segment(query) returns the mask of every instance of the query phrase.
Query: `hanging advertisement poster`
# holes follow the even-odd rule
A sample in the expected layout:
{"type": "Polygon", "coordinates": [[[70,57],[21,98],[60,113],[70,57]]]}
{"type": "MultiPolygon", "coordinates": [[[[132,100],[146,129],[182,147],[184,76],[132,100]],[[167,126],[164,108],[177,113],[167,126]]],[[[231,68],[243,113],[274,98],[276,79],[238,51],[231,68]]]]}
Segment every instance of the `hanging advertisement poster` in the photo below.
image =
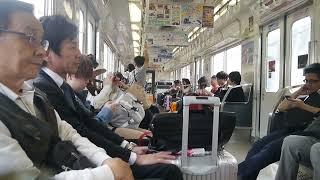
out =
{"type": "Polygon", "coordinates": [[[174,5],[172,6],[172,10],[171,19],[172,17],[171,21],[171,25],[179,25],[181,24],[181,20],[180,16],[181,10],[180,5],[174,5]]]}
{"type": "Polygon", "coordinates": [[[164,1],[150,0],[149,3],[147,15],[148,20],[148,24],[152,25],[161,26],[170,25],[171,19],[171,5],[168,1],[164,1]]]}
{"type": "Polygon", "coordinates": [[[214,16],[214,7],[212,6],[203,6],[203,12],[202,23],[202,27],[204,27],[213,28],[214,16]]]}
{"type": "Polygon", "coordinates": [[[179,31],[177,32],[170,32],[148,33],[147,36],[146,41],[149,47],[150,46],[188,46],[188,37],[186,33],[181,31],[179,33],[179,31]]]}
{"type": "Polygon", "coordinates": [[[158,47],[152,47],[148,49],[149,58],[150,57],[157,58],[165,59],[169,59],[173,58],[173,56],[172,49],[168,48],[158,47]]]}
{"type": "Polygon", "coordinates": [[[243,44],[241,50],[242,48],[242,54],[241,52],[242,59],[241,57],[242,64],[253,64],[254,50],[254,42],[252,41],[250,42],[249,42],[245,44],[243,44]]]}
{"type": "Polygon", "coordinates": [[[202,26],[203,6],[203,4],[196,4],[190,3],[192,4],[182,4],[181,7],[181,25],[185,25],[189,26],[200,27],[202,26]]]}

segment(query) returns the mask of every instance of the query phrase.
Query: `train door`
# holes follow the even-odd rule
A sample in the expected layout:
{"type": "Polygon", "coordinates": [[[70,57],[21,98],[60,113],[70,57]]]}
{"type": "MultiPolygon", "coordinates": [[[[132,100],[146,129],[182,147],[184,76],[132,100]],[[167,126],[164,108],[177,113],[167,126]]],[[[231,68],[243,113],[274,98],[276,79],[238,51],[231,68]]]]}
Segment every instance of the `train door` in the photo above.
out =
{"type": "Polygon", "coordinates": [[[276,94],[283,86],[284,55],[284,33],[285,29],[284,26],[284,22],[283,18],[273,22],[263,27],[262,36],[262,63],[261,65],[262,69],[261,78],[261,106],[260,115],[260,137],[266,135],[268,124],[268,113],[272,111],[273,106],[277,99],[276,94]]]}
{"type": "Polygon", "coordinates": [[[262,58],[261,91],[260,120],[260,137],[267,135],[268,120],[269,112],[272,112],[275,104],[278,100],[277,92],[286,86],[290,86],[302,84],[304,79],[303,72],[303,68],[308,64],[309,44],[311,36],[311,23],[310,8],[305,8],[281,18],[263,27],[262,34],[262,58]]]}

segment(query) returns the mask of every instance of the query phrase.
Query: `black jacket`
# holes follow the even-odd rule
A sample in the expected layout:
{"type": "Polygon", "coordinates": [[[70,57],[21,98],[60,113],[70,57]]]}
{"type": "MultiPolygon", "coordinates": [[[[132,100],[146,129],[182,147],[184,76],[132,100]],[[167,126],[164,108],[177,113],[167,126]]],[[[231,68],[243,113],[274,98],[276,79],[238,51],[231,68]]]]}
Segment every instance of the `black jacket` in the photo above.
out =
{"type": "Polygon", "coordinates": [[[74,98],[73,99],[74,105],[71,105],[65,98],[63,92],[57,85],[51,77],[41,70],[37,77],[34,81],[34,85],[42,91],[47,94],[48,99],[60,116],[62,120],[66,121],[76,129],[80,135],[88,138],[92,142],[98,146],[105,149],[108,154],[112,157],[118,157],[128,162],[130,155],[130,151],[121,147],[120,146],[124,139],[109,129],[98,122],[95,118],[94,114],[90,113],[90,114],[82,108],[74,98]]]}

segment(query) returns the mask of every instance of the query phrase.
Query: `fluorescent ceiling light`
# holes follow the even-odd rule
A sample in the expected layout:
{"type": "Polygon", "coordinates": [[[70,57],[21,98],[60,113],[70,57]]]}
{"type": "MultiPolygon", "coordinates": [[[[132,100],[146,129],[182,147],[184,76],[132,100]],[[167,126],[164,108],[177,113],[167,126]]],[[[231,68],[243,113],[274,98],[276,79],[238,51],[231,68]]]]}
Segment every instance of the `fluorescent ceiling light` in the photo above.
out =
{"type": "Polygon", "coordinates": [[[131,29],[134,30],[140,30],[140,27],[139,26],[135,24],[131,24],[131,29]]]}
{"type": "Polygon", "coordinates": [[[129,3],[130,20],[132,22],[140,22],[141,20],[141,11],[139,7],[138,7],[136,3],[129,3]]]}
{"type": "Polygon", "coordinates": [[[134,48],[134,53],[139,53],[139,50],[136,48],[134,48]]]}
{"type": "Polygon", "coordinates": [[[136,31],[132,31],[132,39],[135,40],[140,40],[140,36],[136,31]]]}
{"type": "Polygon", "coordinates": [[[139,47],[140,45],[137,41],[133,41],[133,47],[139,47]]]}

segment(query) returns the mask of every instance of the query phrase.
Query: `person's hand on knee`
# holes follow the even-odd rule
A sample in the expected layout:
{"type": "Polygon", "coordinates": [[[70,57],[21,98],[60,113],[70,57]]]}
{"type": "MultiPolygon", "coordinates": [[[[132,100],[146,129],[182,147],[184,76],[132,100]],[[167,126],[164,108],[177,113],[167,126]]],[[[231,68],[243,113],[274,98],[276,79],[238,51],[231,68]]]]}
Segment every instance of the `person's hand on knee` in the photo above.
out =
{"type": "Polygon", "coordinates": [[[108,165],[112,171],[114,176],[115,180],[134,180],[130,166],[130,165],[119,158],[112,158],[105,160],[103,163],[103,165],[108,165]]]}

